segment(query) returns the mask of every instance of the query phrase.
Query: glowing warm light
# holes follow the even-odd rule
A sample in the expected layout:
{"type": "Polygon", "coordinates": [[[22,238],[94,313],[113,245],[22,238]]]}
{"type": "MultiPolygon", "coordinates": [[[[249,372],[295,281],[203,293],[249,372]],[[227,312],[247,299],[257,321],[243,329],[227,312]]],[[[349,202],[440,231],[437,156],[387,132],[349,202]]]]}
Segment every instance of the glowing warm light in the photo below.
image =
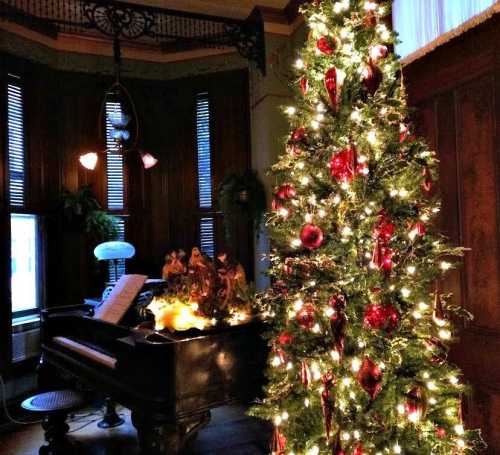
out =
{"type": "Polygon", "coordinates": [[[450,263],[446,261],[442,261],[440,264],[440,268],[444,271],[446,271],[450,269],[451,268],[451,264],[450,263]]]}
{"type": "Polygon", "coordinates": [[[149,153],[142,153],[141,155],[141,159],[143,163],[143,165],[145,169],[149,169],[153,167],[158,163],[158,159],[157,159],[152,155],[149,153]]]}
{"type": "Polygon", "coordinates": [[[411,290],[410,290],[407,288],[402,288],[401,290],[401,294],[404,298],[408,298],[411,294],[411,290]]]}
{"type": "Polygon", "coordinates": [[[302,70],[305,66],[305,65],[302,59],[301,60],[300,58],[295,61],[295,67],[300,70],[301,68],[302,70]]]}
{"type": "Polygon", "coordinates": [[[197,314],[198,307],[197,303],[190,302],[186,303],[181,301],[177,298],[155,297],[152,302],[148,305],[147,309],[151,311],[155,318],[155,330],[161,330],[168,329],[172,330],[183,331],[192,328],[197,328],[201,330],[211,325],[211,321],[197,314]]]}
{"type": "Polygon", "coordinates": [[[288,106],[290,107],[287,107],[285,111],[287,115],[293,116],[296,112],[296,108],[292,106],[288,106]]]}
{"type": "Polygon", "coordinates": [[[98,161],[98,157],[97,153],[93,152],[89,152],[85,154],[84,154],[79,157],[79,161],[83,167],[89,170],[94,170],[96,166],[98,161]]]}
{"type": "Polygon", "coordinates": [[[458,424],[454,426],[454,430],[456,434],[461,435],[463,435],[465,432],[463,425],[459,424],[458,424]]]}

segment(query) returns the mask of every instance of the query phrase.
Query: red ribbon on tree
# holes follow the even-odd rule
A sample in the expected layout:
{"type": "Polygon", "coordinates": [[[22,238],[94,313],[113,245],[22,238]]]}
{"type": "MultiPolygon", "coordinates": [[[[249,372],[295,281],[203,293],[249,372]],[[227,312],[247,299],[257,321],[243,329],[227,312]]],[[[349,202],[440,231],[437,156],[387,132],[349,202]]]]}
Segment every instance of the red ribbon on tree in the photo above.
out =
{"type": "Polygon", "coordinates": [[[367,392],[373,401],[381,390],[382,372],[380,368],[372,361],[367,357],[365,357],[362,364],[357,376],[357,379],[362,388],[367,392]]]}
{"type": "Polygon", "coordinates": [[[302,360],[301,363],[300,376],[301,382],[304,386],[305,388],[309,388],[309,386],[311,382],[311,374],[309,366],[307,362],[307,360],[302,360]]]}
{"type": "Polygon", "coordinates": [[[329,299],[329,303],[334,312],[330,318],[330,324],[334,341],[334,347],[339,353],[342,357],[343,352],[346,333],[347,319],[345,313],[346,299],[344,295],[340,294],[333,296],[329,299]]]}
{"type": "Polygon", "coordinates": [[[276,425],[274,428],[272,437],[270,445],[271,454],[274,455],[281,455],[284,453],[286,446],[286,437],[280,432],[278,427],[276,425]]]}
{"type": "Polygon", "coordinates": [[[278,341],[280,345],[286,345],[291,344],[291,343],[293,340],[293,336],[289,333],[285,331],[281,333],[278,338],[278,341]]]}
{"type": "Polygon", "coordinates": [[[338,103],[337,96],[338,91],[337,82],[337,69],[333,67],[326,71],[324,78],[324,84],[327,92],[329,96],[332,107],[336,111],[338,103]]]}
{"type": "Polygon", "coordinates": [[[425,391],[421,387],[417,386],[412,388],[408,394],[405,406],[405,410],[408,416],[413,423],[417,422],[421,420],[425,415],[427,411],[427,400],[425,395],[425,391]]]}
{"type": "Polygon", "coordinates": [[[294,198],[296,195],[296,191],[293,185],[291,184],[282,184],[278,189],[276,193],[277,198],[278,198],[282,200],[286,200],[294,198]]]}
{"type": "Polygon", "coordinates": [[[330,370],[322,377],[323,389],[321,395],[321,401],[324,420],[325,428],[326,435],[328,440],[330,439],[331,430],[333,413],[333,398],[331,392],[331,390],[334,384],[335,378],[332,371],[330,370]]]}

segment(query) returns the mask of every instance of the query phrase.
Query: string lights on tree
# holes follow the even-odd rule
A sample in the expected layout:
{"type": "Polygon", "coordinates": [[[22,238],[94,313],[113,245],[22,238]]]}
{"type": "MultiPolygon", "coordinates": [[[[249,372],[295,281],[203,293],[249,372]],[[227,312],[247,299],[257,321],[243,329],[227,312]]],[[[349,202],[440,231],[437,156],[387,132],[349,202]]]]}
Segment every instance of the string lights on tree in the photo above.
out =
{"type": "Polygon", "coordinates": [[[465,429],[460,402],[466,389],[458,369],[446,361],[449,347],[456,335],[450,316],[469,317],[467,313],[450,304],[438,285],[443,275],[456,266],[463,249],[450,247],[436,229],[436,217],[440,207],[435,188],[438,164],[435,152],[413,134],[400,75],[401,66],[392,50],[396,38],[384,22],[391,9],[391,1],[340,0],[314,0],[301,7],[309,29],[307,42],[294,63],[296,103],[283,109],[290,122],[290,132],[283,153],[272,169],[278,183],[268,221],[273,247],[270,257],[273,286],[260,298],[264,313],[272,316],[269,338],[271,347],[265,400],[250,412],[273,422],[272,455],[349,455],[426,454],[454,455],[477,452],[483,447],[479,431],[465,429]]]}

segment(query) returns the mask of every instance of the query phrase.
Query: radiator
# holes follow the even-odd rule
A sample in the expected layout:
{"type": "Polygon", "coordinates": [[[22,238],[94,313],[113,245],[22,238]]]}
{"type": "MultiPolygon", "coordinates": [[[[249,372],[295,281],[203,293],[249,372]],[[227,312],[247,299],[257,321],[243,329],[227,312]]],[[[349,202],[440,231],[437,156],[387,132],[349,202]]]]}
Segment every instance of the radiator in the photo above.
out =
{"type": "Polygon", "coordinates": [[[37,328],[12,334],[12,359],[14,363],[34,357],[40,354],[40,329],[37,328]]]}

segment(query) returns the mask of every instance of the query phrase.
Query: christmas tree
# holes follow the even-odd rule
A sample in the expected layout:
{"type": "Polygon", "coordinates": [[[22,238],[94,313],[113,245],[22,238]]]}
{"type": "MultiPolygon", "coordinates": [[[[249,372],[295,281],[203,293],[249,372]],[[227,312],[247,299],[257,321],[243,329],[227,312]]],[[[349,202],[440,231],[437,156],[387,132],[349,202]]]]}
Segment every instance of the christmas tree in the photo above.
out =
{"type": "Polygon", "coordinates": [[[460,405],[465,388],[459,370],[447,362],[448,349],[456,334],[451,318],[468,316],[442,293],[440,283],[444,274],[459,263],[462,249],[450,247],[436,228],[440,205],[436,189],[438,161],[435,152],[413,134],[401,78],[401,66],[393,51],[395,35],[386,24],[392,2],[315,0],[302,8],[309,31],[307,42],[295,63],[296,102],[284,110],[290,119],[291,129],[284,152],[272,169],[277,183],[272,212],[267,219],[274,247],[270,253],[272,286],[262,297],[262,305],[272,324],[268,339],[271,349],[265,398],[251,413],[273,422],[274,428],[271,450],[272,454],[356,454],[448,454],[475,453],[482,447],[479,432],[464,429],[460,405]]]}

